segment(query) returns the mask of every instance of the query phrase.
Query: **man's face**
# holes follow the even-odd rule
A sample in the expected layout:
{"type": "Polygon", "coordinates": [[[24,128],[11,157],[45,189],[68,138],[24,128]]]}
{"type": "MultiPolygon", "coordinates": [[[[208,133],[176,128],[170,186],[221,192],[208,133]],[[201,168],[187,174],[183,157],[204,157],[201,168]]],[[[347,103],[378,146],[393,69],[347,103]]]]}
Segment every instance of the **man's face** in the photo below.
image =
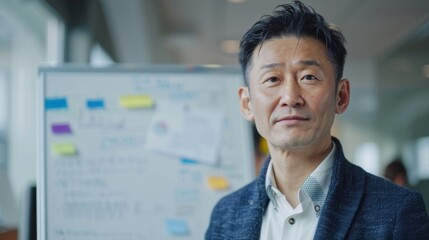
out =
{"type": "Polygon", "coordinates": [[[330,132],[334,119],[335,113],[341,113],[347,108],[349,97],[349,86],[347,80],[341,81],[336,92],[334,67],[327,57],[326,47],[316,39],[305,37],[299,38],[292,36],[277,38],[268,40],[254,50],[248,76],[249,80],[249,88],[244,87],[239,90],[242,112],[246,119],[254,121],[259,132],[268,142],[271,148],[290,149],[317,146],[330,140],[331,136],[330,132]]]}

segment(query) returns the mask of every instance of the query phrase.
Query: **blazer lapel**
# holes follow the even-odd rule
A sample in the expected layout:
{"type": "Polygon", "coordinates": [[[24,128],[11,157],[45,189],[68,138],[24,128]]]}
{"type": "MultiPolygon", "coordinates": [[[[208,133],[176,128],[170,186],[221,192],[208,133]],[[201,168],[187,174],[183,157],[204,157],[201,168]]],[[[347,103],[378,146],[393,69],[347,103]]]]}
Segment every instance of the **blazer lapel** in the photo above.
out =
{"type": "Polygon", "coordinates": [[[266,208],[269,202],[269,199],[266,193],[265,188],[265,178],[268,165],[270,158],[268,158],[265,163],[261,170],[256,183],[252,189],[246,194],[242,195],[240,200],[241,204],[239,204],[235,221],[235,227],[237,228],[233,229],[232,239],[239,240],[258,240],[260,236],[260,231],[261,229],[263,216],[266,208]]]}
{"type": "Polygon", "coordinates": [[[352,223],[353,219],[358,208],[363,195],[365,180],[365,176],[356,172],[351,164],[345,159],[340,142],[335,138],[333,138],[337,148],[333,168],[330,186],[325,204],[326,207],[323,209],[321,214],[314,239],[345,239],[352,223]]]}

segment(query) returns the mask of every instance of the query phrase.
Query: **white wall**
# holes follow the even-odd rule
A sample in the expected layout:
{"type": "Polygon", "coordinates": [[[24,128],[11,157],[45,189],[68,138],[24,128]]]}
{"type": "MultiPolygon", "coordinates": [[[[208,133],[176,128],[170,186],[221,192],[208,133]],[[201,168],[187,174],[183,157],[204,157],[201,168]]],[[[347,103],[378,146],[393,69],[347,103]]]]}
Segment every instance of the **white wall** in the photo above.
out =
{"type": "Polygon", "coordinates": [[[388,159],[396,153],[392,153],[392,141],[388,136],[384,136],[377,128],[377,117],[379,109],[378,99],[377,72],[376,60],[367,58],[360,58],[358,59],[348,59],[345,66],[344,77],[349,79],[351,87],[351,98],[349,106],[346,112],[342,115],[337,116],[335,132],[341,141],[347,158],[351,161],[361,166],[368,171],[381,176],[385,163],[383,160],[388,159]],[[377,149],[373,149],[374,144],[377,149]]]}
{"type": "Polygon", "coordinates": [[[30,185],[36,183],[36,169],[35,108],[35,87],[38,71],[38,67],[45,61],[46,49],[45,38],[46,22],[50,15],[41,3],[37,1],[26,2],[9,0],[0,1],[0,19],[6,25],[10,31],[10,38],[11,46],[9,58],[9,65],[10,76],[8,80],[9,88],[8,131],[7,135],[8,171],[14,197],[17,201],[19,206],[25,193],[30,185]]]}

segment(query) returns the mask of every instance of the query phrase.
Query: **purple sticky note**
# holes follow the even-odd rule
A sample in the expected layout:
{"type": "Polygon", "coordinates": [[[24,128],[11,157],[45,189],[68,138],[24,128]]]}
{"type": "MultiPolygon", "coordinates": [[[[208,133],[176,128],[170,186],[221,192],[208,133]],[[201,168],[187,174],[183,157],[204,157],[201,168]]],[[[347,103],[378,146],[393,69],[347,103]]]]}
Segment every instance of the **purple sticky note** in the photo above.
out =
{"type": "Polygon", "coordinates": [[[52,127],[52,132],[55,134],[69,134],[71,133],[71,129],[69,124],[52,124],[51,129],[52,127]]]}

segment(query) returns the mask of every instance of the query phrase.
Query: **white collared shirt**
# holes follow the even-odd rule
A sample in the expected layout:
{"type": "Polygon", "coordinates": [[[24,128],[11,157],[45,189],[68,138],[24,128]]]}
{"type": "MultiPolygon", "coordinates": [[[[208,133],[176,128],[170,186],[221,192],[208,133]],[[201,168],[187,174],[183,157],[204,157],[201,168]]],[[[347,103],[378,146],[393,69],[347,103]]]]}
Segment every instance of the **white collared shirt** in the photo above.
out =
{"type": "Polygon", "coordinates": [[[300,204],[294,209],[286,199],[284,195],[278,190],[273,173],[272,162],[270,162],[267,171],[265,185],[270,201],[263,217],[260,239],[267,240],[302,239],[313,239],[314,237],[320,214],[322,210],[329,187],[334,157],[335,148],[335,142],[333,148],[329,154],[310,175],[304,182],[299,192],[299,196],[300,204]]]}

